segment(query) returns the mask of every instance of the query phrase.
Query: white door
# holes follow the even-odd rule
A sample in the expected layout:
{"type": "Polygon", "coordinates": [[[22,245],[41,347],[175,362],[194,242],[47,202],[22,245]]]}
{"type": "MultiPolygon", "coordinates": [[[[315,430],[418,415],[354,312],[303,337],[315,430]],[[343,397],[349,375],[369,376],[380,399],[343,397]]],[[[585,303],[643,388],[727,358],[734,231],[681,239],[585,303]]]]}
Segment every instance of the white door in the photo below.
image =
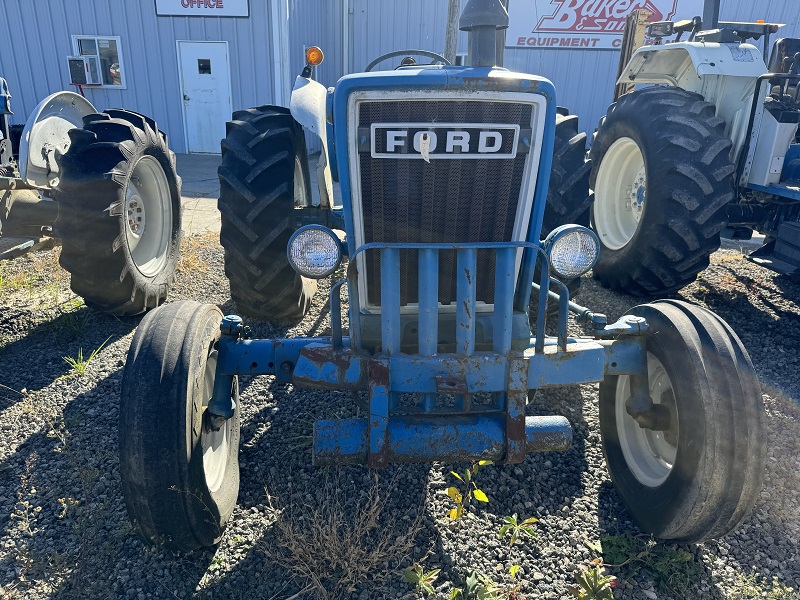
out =
{"type": "Polygon", "coordinates": [[[178,55],[187,147],[189,153],[220,153],[220,142],[225,136],[225,123],[231,119],[231,89],[227,42],[198,42],[178,41],[178,55]]]}

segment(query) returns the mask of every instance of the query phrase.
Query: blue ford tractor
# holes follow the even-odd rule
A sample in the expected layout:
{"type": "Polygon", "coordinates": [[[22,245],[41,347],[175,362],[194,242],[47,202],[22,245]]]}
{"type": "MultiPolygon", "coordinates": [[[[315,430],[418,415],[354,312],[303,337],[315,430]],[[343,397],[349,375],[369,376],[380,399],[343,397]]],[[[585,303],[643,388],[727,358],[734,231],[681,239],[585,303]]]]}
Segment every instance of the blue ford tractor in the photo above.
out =
{"type": "Polygon", "coordinates": [[[129,515],[147,539],[184,551],[217,543],[235,506],[239,484],[240,376],[267,375],[294,386],[357,392],[369,399],[366,417],[322,420],[314,425],[312,457],[318,467],[360,463],[376,469],[394,462],[492,460],[503,465],[524,462],[526,453],[569,449],[573,428],[563,416],[532,414],[526,407],[530,391],[552,386],[599,382],[600,425],[606,460],[617,491],[642,529],[663,538],[697,541],[725,535],[741,521],[759,494],[764,457],[764,413],[757,376],[742,342],[725,322],[708,310],[679,301],[661,301],[635,307],[616,322],[571,301],[566,282],[592,269],[600,244],[590,229],[566,223],[541,236],[551,178],[562,183],[586,173],[552,164],[568,155],[557,146],[555,89],[547,79],[496,67],[496,35],[509,21],[499,0],[469,0],[459,22],[470,38],[469,67],[453,66],[436,54],[428,65],[405,58],[397,69],[351,74],[328,91],[311,77],[322,55],[312,47],[291,98],[291,109],[264,107],[235,113],[222,146],[221,185],[222,241],[232,296],[241,312],[274,319],[302,315],[311,301],[317,279],[347,272],[330,290],[331,337],[252,339],[241,318],[191,300],[156,308],[143,319],[132,341],[122,382],[120,416],[121,477],[129,515]],[[321,193],[312,201],[303,130],[319,137],[323,149],[313,177],[321,193]],[[588,335],[572,338],[567,329],[570,312],[588,335]],[[333,198],[334,179],[340,183],[341,204],[333,198]],[[348,295],[345,327],[342,291],[348,295]]]}

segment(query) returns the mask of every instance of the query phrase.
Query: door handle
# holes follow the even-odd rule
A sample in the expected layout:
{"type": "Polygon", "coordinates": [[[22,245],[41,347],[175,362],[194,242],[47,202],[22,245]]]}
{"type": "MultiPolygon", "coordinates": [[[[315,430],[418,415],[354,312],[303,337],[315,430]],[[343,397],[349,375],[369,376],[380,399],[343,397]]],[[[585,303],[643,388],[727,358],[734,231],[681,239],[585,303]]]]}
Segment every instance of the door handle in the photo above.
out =
{"type": "Polygon", "coordinates": [[[184,101],[189,101],[190,99],[190,97],[188,95],[184,94],[183,97],[184,101]]]}

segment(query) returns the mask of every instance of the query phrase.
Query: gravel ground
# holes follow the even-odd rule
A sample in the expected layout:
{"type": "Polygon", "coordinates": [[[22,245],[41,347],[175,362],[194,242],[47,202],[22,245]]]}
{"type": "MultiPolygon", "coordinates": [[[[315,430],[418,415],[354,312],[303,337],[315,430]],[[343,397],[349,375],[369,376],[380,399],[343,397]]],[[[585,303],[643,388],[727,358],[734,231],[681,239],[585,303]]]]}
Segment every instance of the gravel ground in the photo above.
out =
{"type": "MultiPolygon", "coordinates": [[[[66,275],[57,268],[57,248],[2,265],[0,295],[0,598],[306,598],[327,592],[331,597],[374,598],[416,598],[413,587],[401,580],[402,569],[419,560],[425,570],[442,569],[432,586],[443,599],[475,569],[504,587],[505,598],[565,598],[577,572],[599,555],[635,558],[624,567],[607,567],[619,580],[615,598],[797,598],[800,581],[800,414],[798,286],[749,263],[737,251],[723,250],[714,255],[711,267],[679,296],[714,309],[735,328],[750,351],[760,377],[768,418],[768,458],[763,491],[755,509],[739,529],[722,540],[699,545],[651,544],[630,521],[609,480],[599,442],[595,384],[538,392],[529,410],[567,415],[575,429],[574,448],[563,454],[529,455],[522,465],[485,467],[476,477],[490,501],[471,510],[475,517],[448,524],[445,514],[452,505],[444,490],[455,482],[448,464],[393,466],[376,474],[363,467],[323,469],[310,466],[311,422],[321,417],[354,415],[358,410],[350,395],[293,389],[264,376],[243,381],[240,503],[219,547],[181,556],[141,543],[127,522],[120,486],[117,453],[118,395],[125,355],[139,319],[115,319],[83,307],[70,293],[66,275]],[[536,517],[536,540],[526,537],[512,549],[496,534],[504,516],[536,517]],[[62,358],[97,348],[110,336],[107,344],[78,377],[62,358]],[[509,566],[520,565],[516,592],[509,584],[509,566]]],[[[232,312],[220,249],[212,238],[191,238],[170,301],[187,298],[220,304],[224,312],[232,312]]],[[[324,284],[315,307],[302,323],[288,330],[251,322],[257,336],[323,334],[330,323],[323,303],[329,286],[324,284]]],[[[616,319],[637,300],[601,289],[592,279],[585,279],[580,301],[616,319]]]]}

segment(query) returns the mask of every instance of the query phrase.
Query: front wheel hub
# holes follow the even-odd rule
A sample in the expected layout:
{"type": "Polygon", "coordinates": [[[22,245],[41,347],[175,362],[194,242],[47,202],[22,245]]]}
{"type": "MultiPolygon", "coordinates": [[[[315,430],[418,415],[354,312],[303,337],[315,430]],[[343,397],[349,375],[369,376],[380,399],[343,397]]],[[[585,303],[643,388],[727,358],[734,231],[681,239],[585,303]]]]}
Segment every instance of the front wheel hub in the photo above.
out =
{"type": "Polygon", "coordinates": [[[642,484],[649,487],[657,487],[665,481],[671,472],[676,460],[679,434],[678,410],[671,381],[661,361],[648,351],[647,359],[649,396],[654,400],[651,409],[636,417],[646,417],[643,427],[639,418],[635,418],[629,414],[626,406],[631,395],[630,376],[621,376],[617,383],[615,411],[621,449],[627,465],[634,477],[642,484]]]}

